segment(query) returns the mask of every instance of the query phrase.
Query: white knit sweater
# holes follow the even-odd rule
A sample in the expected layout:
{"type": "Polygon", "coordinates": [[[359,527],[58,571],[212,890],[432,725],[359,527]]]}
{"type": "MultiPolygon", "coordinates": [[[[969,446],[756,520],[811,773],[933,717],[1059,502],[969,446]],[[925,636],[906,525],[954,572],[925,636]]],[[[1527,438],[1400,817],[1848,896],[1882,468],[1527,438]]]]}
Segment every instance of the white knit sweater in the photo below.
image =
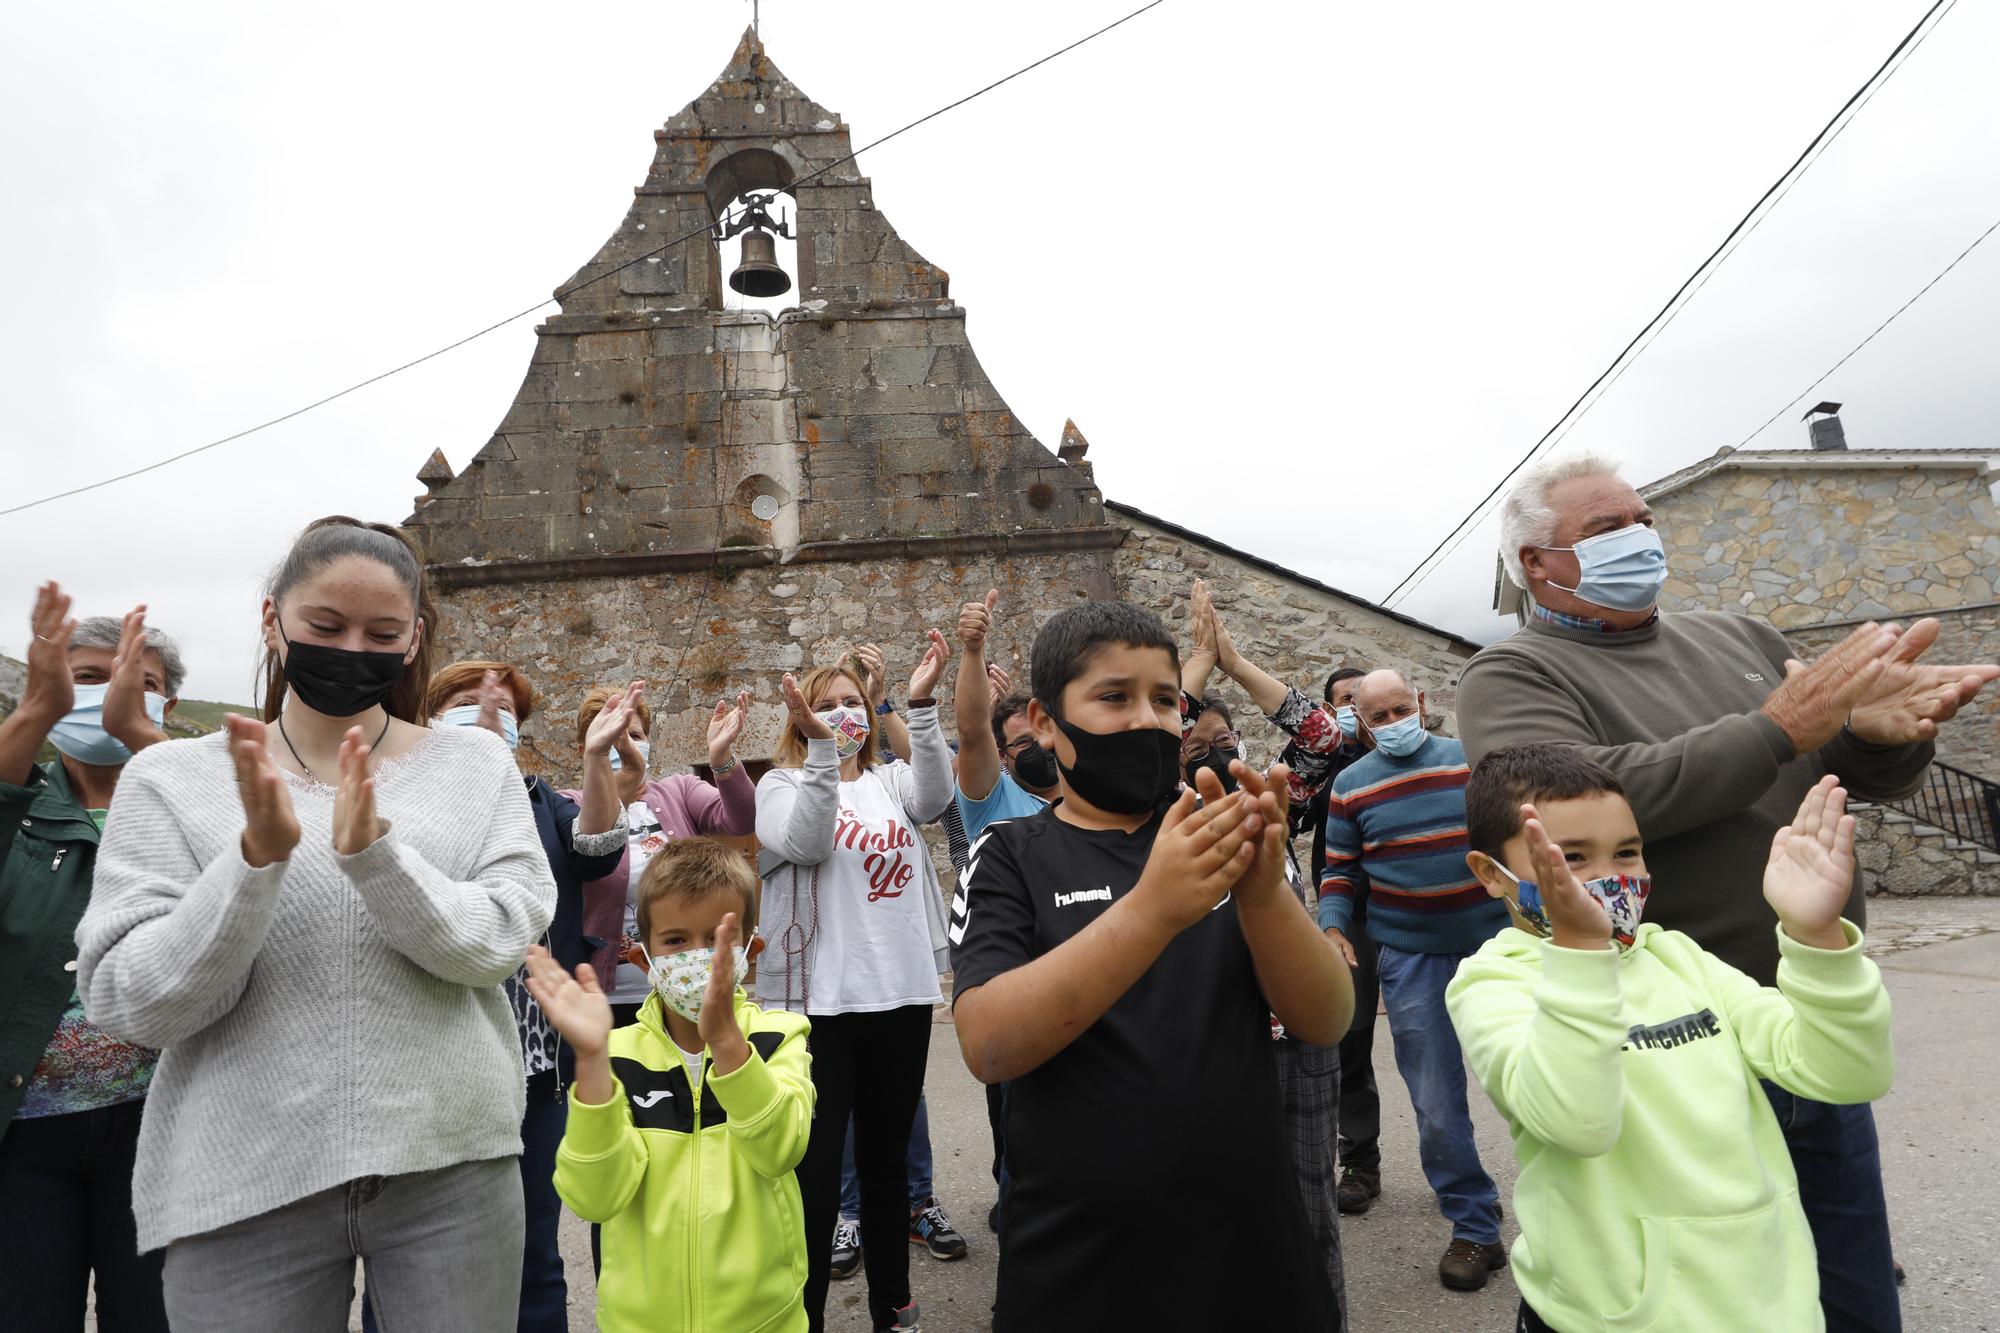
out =
{"type": "Polygon", "coordinates": [[[520,775],[502,741],[480,728],[436,728],[406,756],[378,766],[377,808],[391,829],[359,855],[339,857],[332,848],[333,789],[286,775],[303,836],[289,860],[254,870],[242,860],[239,838],[245,823],[224,735],[155,745],[126,765],[97,858],[91,902],[78,927],[79,989],[90,1021],[123,1039],[163,1050],[144,1116],[132,1192],[141,1252],[252,1217],[359,1177],[420,1171],[519,1153],[524,1071],[513,1016],[501,988],[551,920],[556,892],[520,775]]]}

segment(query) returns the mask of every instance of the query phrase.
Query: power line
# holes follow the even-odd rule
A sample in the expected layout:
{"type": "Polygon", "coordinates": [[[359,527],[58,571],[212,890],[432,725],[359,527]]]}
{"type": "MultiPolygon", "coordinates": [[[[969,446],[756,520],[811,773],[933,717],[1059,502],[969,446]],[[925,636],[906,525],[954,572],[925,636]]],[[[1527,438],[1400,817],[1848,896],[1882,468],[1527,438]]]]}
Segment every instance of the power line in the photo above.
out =
{"type": "MultiPolygon", "coordinates": [[[[128,480],[276,426],[473,342],[567,297],[711,231],[706,224],[569,287],[448,344],[272,419],[131,470],[0,510],[1,518],[128,480]]],[[[1110,23],[958,99],[936,109],[798,178],[787,188],[794,189],[930,121],[972,101],[1076,49],[1166,2],[1152,0],[1110,23]]],[[[716,225],[736,219],[726,215],[716,225]]]]}
{"type": "Polygon", "coordinates": [[[2000,230],[2000,218],[1996,220],[1942,270],[1824,373],[1814,380],[1793,399],[1742,440],[1730,451],[1741,449],[1812,393],[1929,291],[1996,230],[2000,230]]]}
{"type": "Polygon", "coordinates": [[[1881,64],[1841,106],[1799,154],[1667,300],[1553,424],[1446,535],[1380,600],[1384,606],[1393,606],[1395,600],[1460,533],[1467,529],[1509,482],[1613,374],[1654,327],[1660,325],[1696,282],[1724,253],[1758,213],[1802,167],[1824,141],[1830,144],[1835,127],[1884,75],[1947,1],[1936,0],[1895,46],[1881,64]]]}

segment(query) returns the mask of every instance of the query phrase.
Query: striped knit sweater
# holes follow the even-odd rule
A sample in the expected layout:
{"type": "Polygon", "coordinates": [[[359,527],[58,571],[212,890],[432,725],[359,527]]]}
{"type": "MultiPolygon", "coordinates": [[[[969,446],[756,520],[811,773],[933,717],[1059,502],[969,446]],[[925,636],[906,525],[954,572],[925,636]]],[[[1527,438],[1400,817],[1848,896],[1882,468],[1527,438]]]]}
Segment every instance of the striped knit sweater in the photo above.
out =
{"type": "Polygon", "coordinates": [[[1394,760],[1376,749],[1346,768],[1334,781],[1326,827],[1326,860],[1320,883],[1319,924],[1348,932],[1358,892],[1368,894],[1368,937],[1375,943],[1412,953],[1468,954],[1508,923],[1504,905],[1489,897],[1468,869],[1464,794],[1469,772],[1461,742],[1432,735],[1409,757],[1394,760]]]}
{"type": "Polygon", "coordinates": [[[519,1154],[524,1097],[522,1049],[502,986],[550,922],[556,890],[520,774],[500,738],[476,727],[441,727],[375,773],[378,812],[390,829],[357,855],[337,856],[332,845],[333,789],[286,774],[302,838],[288,860],[252,869],[239,852],[244,817],[224,734],[148,747],[125,766],[96,863],[91,902],[77,929],[80,991],[89,1019],[118,1037],[163,1050],[146,1108],[131,1189],[141,1252],[241,1221],[360,1177],[409,1173],[519,1154]]]}

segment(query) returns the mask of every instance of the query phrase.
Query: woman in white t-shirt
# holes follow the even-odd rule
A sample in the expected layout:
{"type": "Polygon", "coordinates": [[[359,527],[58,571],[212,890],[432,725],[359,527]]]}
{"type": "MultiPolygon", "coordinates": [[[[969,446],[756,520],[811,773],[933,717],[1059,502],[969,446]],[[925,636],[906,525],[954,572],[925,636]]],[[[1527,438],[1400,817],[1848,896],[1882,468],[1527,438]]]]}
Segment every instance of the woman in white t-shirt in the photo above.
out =
{"type": "MultiPolygon", "coordinates": [[[[948,960],[939,888],[919,827],[942,814],[954,797],[950,754],[940,730],[934,693],[949,654],[936,630],[909,684],[908,726],[913,762],[905,763],[878,749],[864,686],[841,665],[823,666],[781,683],[788,712],[770,770],[756,786],[763,932],[768,942],[756,983],[760,1004],[809,1015],[817,1102],[812,1139],[799,1170],[810,1265],[804,1303],[814,1333],[822,1330],[845,1129],[852,1115],[863,1235],[895,1237],[908,1225],[904,1157],[926,1070],[933,1007],[942,1002],[938,979],[948,960]]],[[[871,1320],[875,1329],[915,1327],[906,1245],[888,1242],[864,1248],[871,1320]]]]}
{"type": "Polygon", "coordinates": [[[611,762],[629,833],[626,855],[608,876],[584,885],[584,934],[604,941],[590,960],[620,1025],[635,1021],[637,1009],[649,993],[645,970],[627,960],[638,938],[633,904],[646,863],[671,840],[698,835],[743,836],[754,831],[757,792],[732,749],[747,714],[748,694],[718,702],[706,725],[706,748],[714,783],[689,772],[649,776],[651,712],[640,681],[630,687],[598,687],[587,694],[578,712],[577,733],[580,748],[606,702],[632,694],[628,725],[613,746],[611,762]]]}

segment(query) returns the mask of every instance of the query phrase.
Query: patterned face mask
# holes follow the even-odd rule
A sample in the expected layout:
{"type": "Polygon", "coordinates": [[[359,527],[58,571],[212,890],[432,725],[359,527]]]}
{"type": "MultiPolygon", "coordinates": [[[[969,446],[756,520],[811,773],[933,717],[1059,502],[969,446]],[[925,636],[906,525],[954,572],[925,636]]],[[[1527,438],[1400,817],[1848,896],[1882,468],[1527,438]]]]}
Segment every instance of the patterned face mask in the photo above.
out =
{"type": "MultiPolygon", "coordinates": [[[[692,1022],[698,1022],[712,971],[715,950],[709,946],[656,957],[646,954],[648,981],[667,1007],[692,1022]]],[[[734,968],[732,984],[740,984],[748,969],[748,946],[740,945],[732,949],[734,968]]]]}
{"type": "MultiPolygon", "coordinates": [[[[1585,891],[1603,907],[1611,923],[1613,938],[1621,949],[1629,948],[1634,941],[1650,889],[1650,876],[1614,875],[1580,882],[1585,891]]],[[[1496,859],[1493,864],[1516,885],[1516,896],[1510,903],[1522,919],[1540,936],[1548,937],[1553,933],[1538,886],[1532,881],[1519,879],[1496,859]]]]}
{"type": "Polygon", "coordinates": [[[833,732],[838,758],[844,761],[859,753],[871,728],[870,716],[864,709],[853,707],[837,707],[816,714],[833,732]]]}

